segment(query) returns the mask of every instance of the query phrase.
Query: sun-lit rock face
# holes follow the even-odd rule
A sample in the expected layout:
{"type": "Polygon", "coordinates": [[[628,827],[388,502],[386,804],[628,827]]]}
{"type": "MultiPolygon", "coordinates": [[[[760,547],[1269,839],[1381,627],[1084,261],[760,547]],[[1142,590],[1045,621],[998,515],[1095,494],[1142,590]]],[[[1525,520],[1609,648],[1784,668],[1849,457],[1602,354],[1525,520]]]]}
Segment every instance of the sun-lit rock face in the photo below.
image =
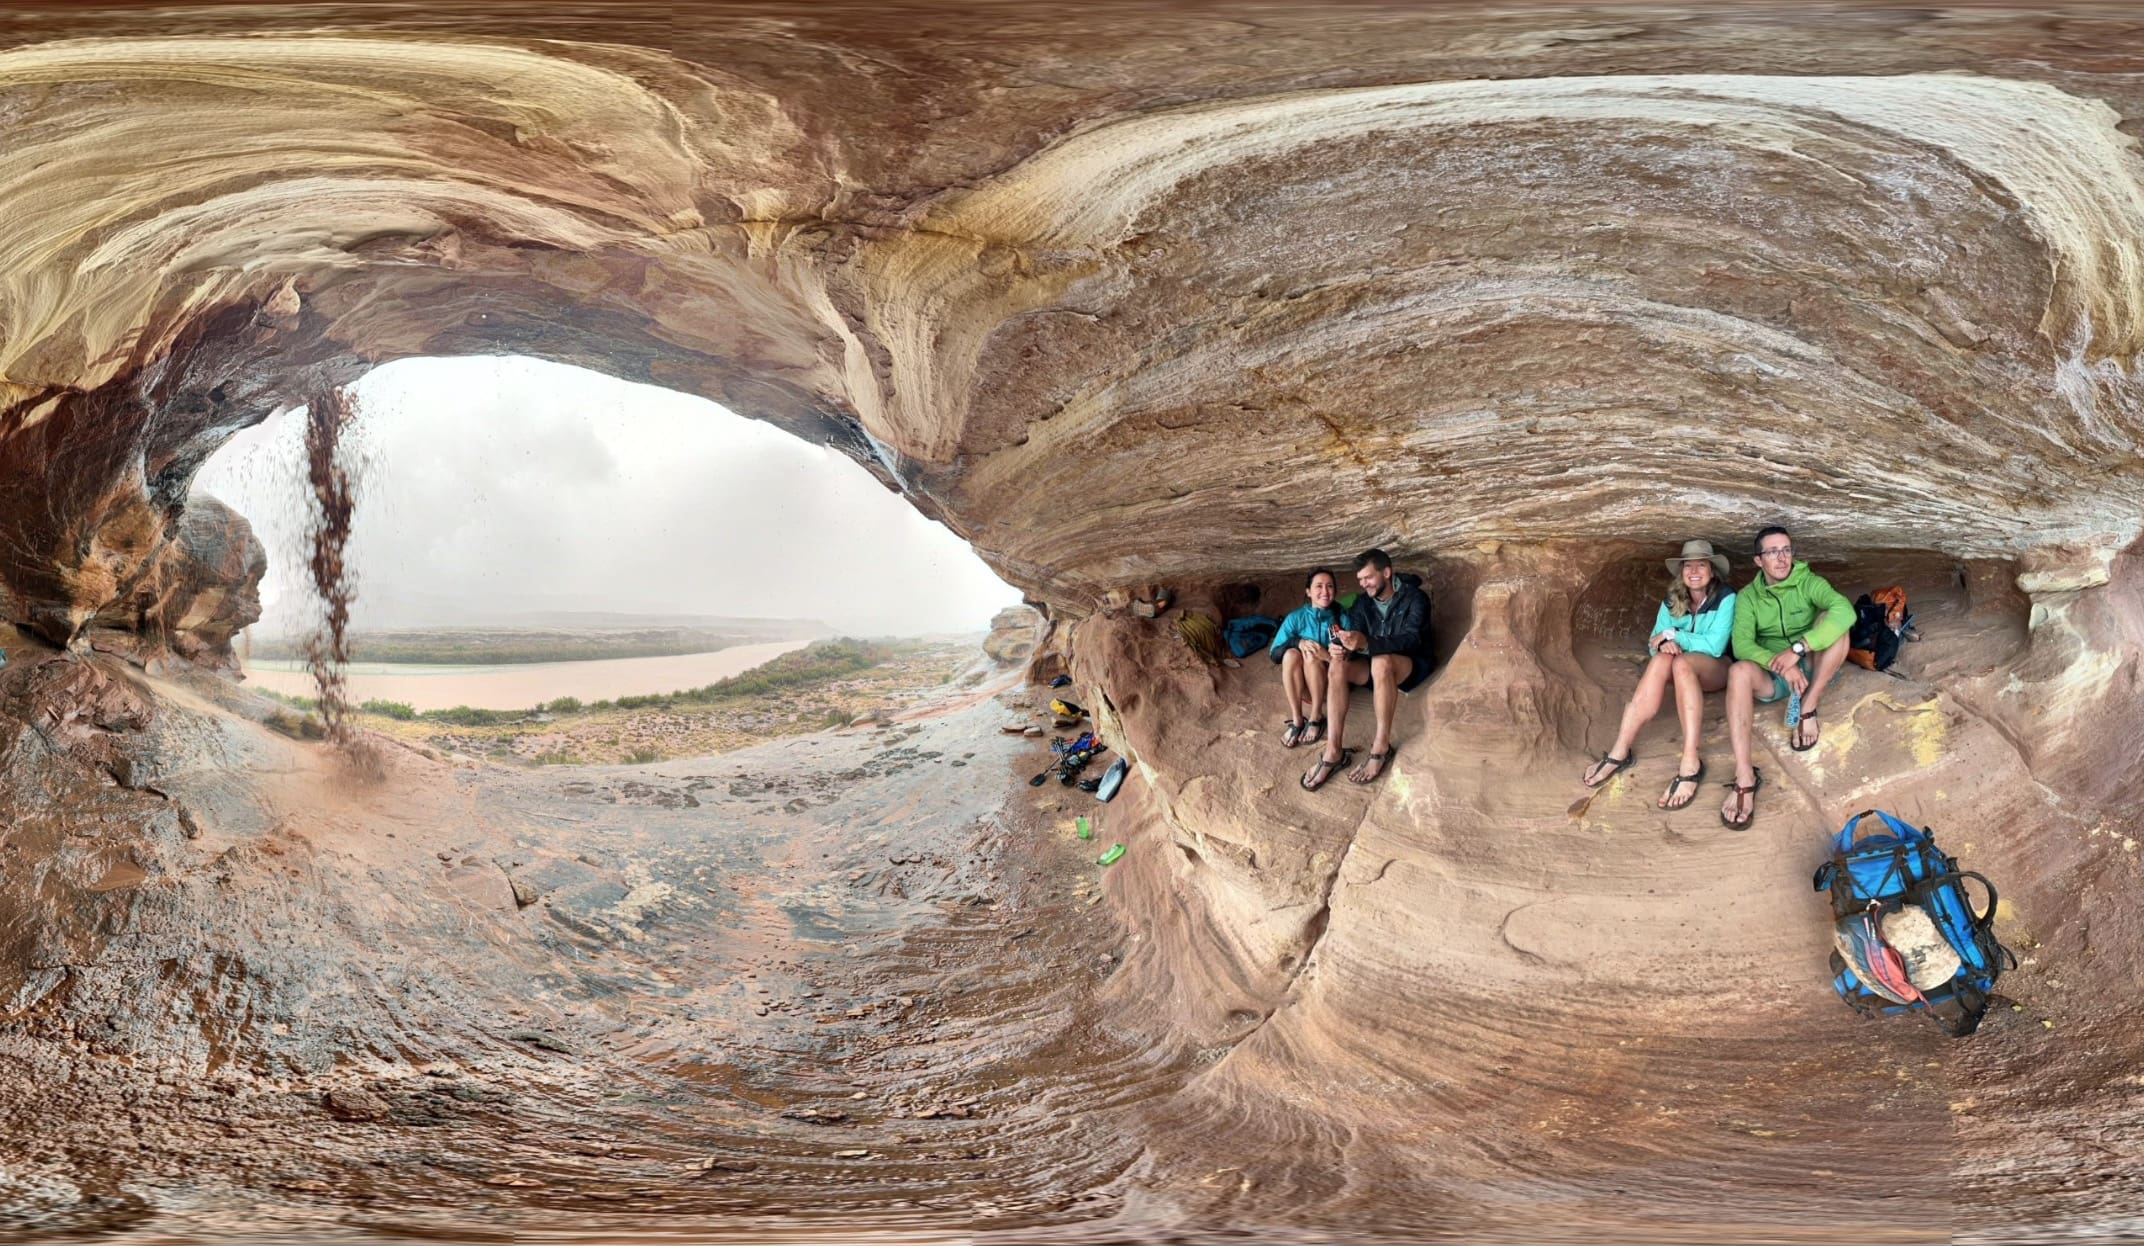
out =
{"type": "Polygon", "coordinates": [[[2101,563],[2138,536],[2144,197],[2126,115],[2130,40],[2088,20],[1870,15],[1850,23],[1687,15],[1152,14],[1126,7],[979,25],[953,6],[853,23],[759,9],[689,34],[622,10],[603,25],[461,13],[402,30],[378,17],[146,20],[33,13],[1,53],[0,474],[11,489],[65,475],[50,515],[15,523],[6,576],[22,619],[64,637],[119,594],[204,456],[230,431],[388,357],[523,351],[703,393],[854,454],[964,534],[1013,580],[1074,613],[1124,582],[1287,570],[1371,542],[1428,553],[1479,539],[1673,538],[1785,519],[1837,549],[1915,547],[1992,558],[2063,545],[2101,563]]]}

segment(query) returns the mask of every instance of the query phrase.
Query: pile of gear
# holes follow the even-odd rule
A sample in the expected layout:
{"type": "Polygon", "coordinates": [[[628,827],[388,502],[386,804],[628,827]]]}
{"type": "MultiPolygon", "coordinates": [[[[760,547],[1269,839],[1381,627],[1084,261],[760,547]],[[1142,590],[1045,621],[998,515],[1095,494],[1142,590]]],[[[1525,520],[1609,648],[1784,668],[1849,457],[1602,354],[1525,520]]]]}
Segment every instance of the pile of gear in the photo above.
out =
{"type": "MultiPolygon", "coordinates": [[[[1030,786],[1041,787],[1054,772],[1062,786],[1076,786],[1082,791],[1094,794],[1105,803],[1113,798],[1129,772],[1129,763],[1121,757],[1117,758],[1101,776],[1089,778],[1080,777],[1090,762],[1108,749],[1095,731],[1088,729],[1075,736],[1058,736],[1051,741],[1052,764],[1028,780],[1030,786]]],[[[1078,726],[1090,716],[1086,708],[1060,698],[1049,702],[1055,725],[1061,729],[1078,726]]],[[[1060,675],[1049,684],[1053,689],[1070,685],[1070,677],[1060,675]]]]}
{"type": "Polygon", "coordinates": [[[1095,790],[1091,781],[1079,781],[1079,775],[1096,755],[1107,750],[1105,746],[1091,730],[1076,737],[1058,737],[1051,742],[1051,751],[1056,760],[1053,767],[1061,785],[1072,786],[1077,782],[1085,791],[1095,790]]]}

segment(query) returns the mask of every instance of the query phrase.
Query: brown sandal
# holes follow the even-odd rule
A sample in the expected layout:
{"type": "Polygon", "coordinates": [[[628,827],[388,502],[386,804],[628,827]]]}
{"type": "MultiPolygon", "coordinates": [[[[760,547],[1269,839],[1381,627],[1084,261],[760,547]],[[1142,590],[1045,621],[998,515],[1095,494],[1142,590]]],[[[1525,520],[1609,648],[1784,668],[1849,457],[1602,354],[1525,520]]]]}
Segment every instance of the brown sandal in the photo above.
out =
{"type": "Polygon", "coordinates": [[[1749,810],[1740,816],[1739,820],[1731,819],[1724,812],[1720,815],[1723,825],[1729,829],[1739,831],[1747,829],[1753,821],[1755,809],[1754,795],[1763,785],[1761,768],[1753,767],[1753,783],[1745,787],[1730,780],[1729,786],[1737,793],[1737,804],[1739,808],[1740,796],[1749,796],[1749,810]]]}
{"type": "Polygon", "coordinates": [[[1322,757],[1314,768],[1301,778],[1301,786],[1307,791],[1317,791],[1328,782],[1334,773],[1347,766],[1352,759],[1354,750],[1350,748],[1343,748],[1339,760],[1329,760],[1322,757]]]}
{"type": "Polygon", "coordinates": [[[1382,753],[1372,752],[1367,755],[1364,767],[1376,766],[1374,773],[1359,775],[1351,772],[1348,777],[1350,782],[1359,785],[1367,785],[1381,778],[1397,748],[1382,753]]]}
{"type": "Polygon", "coordinates": [[[1660,809],[1672,811],[1687,808],[1695,799],[1706,769],[1704,762],[1700,761],[1696,772],[1691,774],[1677,773],[1658,805],[1660,809]],[[1679,804],[1671,803],[1685,785],[1692,789],[1691,795],[1679,804]]]}
{"type": "Polygon", "coordinates": [[[1589,789],[1596,789],[1604,785],[1635,762],[1634,751],[1619,760],[1605,751],[1596,762],[1591,764],[1581,778],[1582,784],[1589,789]],[[1595,777],[1593,772],[1603,765],[1612,767],[1595,777]]]}

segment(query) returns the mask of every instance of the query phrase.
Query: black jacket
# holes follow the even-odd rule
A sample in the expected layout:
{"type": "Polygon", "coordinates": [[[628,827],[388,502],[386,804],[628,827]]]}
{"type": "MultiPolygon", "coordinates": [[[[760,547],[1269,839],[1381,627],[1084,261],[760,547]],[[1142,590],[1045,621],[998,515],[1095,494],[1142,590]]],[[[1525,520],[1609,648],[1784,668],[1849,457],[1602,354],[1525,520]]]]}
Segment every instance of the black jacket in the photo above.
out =
{"type": "Polygon", "coordinates": [[[1348,612],[1346,628],[1365,634],[1369,656],[1397,654],[1413,658],[1413,670],[1401,687],[1409,690],[1427,676],[1431,652],[1430,599],[1419,577],[1411,573],[1397,573],[1393,600],[1382,618],[1368,593],[1360,595],[1348,612]]]}

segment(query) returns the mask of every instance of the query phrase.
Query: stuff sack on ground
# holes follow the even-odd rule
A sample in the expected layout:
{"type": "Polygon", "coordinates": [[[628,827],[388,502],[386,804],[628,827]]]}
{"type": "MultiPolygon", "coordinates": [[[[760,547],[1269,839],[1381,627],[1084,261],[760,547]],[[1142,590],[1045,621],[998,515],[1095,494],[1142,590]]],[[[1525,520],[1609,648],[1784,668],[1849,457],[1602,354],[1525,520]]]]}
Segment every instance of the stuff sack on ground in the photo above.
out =
{"type": "Polygon", "coordinates": [[[1180,639],[1208,666],[1220,665],[1228,656],[1221,625],[1217,621],[1203,613],[1188,610],[1179,614],[1175,622],[1180,639]]]}
{"type": "Polygon", "coordinates": [[[1971,1034],[1978,1027],[1999,974],[2016,966],[2015,957],[1998,942],[1992,930],[1998,898],[1994,887],[1980,874],[1959,870],[1956,860],[1942,853],[1929,833],[1887,813],[1871,810],[1853,816],[1834,839],[1832,857],[1816,870],[1814,889],[1829,892],[1836,921],[1832,987],[1848,1005],[1871,1017],[1925,1011],[1957,1038],[1971,1034]],[[1883,829],[1862,835],[1863,823],[1883,829]],[[1977,908],[1970,892],[1984,893],[1977,908]]]}
{"type": "Polygon", "coordinates": [[[1903,641],[1914,623],[1903,588],[1891,586],[1860,596],[1855,603],[1856,618],[1849,635],[1849,659],[1864,668],[1876,671],[1886,670],[1895,662],[1903,641]]]}
{"type": "Polygon", "coordinates": [[[1246,658],[1269,647],[1277,634],[1281,625],[1280,621],[1263,615],[1248,615],[1228,621],[1222,628],[1228,649],[1237,659],[1246,658]]]}

